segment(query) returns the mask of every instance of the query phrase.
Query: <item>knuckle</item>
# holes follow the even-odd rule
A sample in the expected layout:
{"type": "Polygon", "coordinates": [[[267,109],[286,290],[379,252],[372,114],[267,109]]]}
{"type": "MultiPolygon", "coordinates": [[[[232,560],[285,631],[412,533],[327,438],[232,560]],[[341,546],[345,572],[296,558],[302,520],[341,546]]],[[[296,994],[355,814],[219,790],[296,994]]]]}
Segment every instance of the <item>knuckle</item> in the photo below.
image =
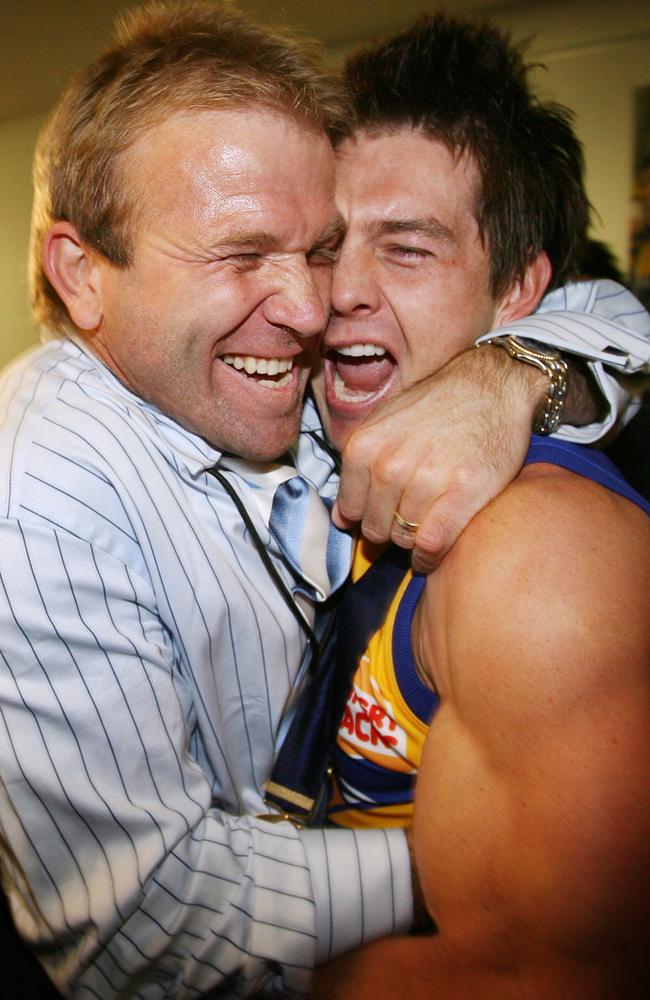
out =
{"type": "Polygon", "coordinates": [[[387,541],[390,536],[388,532],[383,527],[379,521],[370,516],[365,516],[361,523],[361,529],[362,533],[367,540],[376,543],[387,541]]]}
{"type": "Polygon", "coordinates": [[[373,454],[374,450],[373,437],[362,427],[353,430],[347,440],[342,453],[342,459],[344,464],[359,465],[368,465],[368,456],[373,454]]]}
{"type": "Polygon", "coordinates": [[[439,465],[433,466],[422,464],[411,471],[409,478],[408,489],[411,500],[420,512],[424,512],[436,503],[449,490],[450,470],[439,465]]]}
{"type": "Polygon", "coordinates": [[[358,521],[363,513],[364,504],[362,498],[351,496],[341,496],[339,493],[338,502],[338,509],[341,515],[349,520],[358,521]]]}
{"type": "Polygon", "coordinates": [[[359,471],[353,472],[348,468],[343,470],[337,501],[337,508],[345,517],[352,517],[356,520],[360,520],[368,501],[368,477],[359,471]]]}
{"type": "Polygon", "coordinates": [[[446,499],[450,509],[448,517],[456,522],[458,531],[464,529],[472,517],[489,504],[511,481],[511,477],[504,477],[491,468],[485,466],[480,470],[469,470],[469,474],[460,476],[448,489],[446,499]]]}
{"type": "Polygon", "coordinates": [[[349,459],[347,453],[344,458],[344,464],[357,469],[363,469],[365,474],[370,478],[374,488],[381,489],[398,485],[401,487],[406,477],[403,463],[399,454],[386,451],[376,453],[364,446],[357,448],[357,441],[349,459]]]}
{"type": "Polygon", "coordinates": [[[413,571],[423,574],[428,574],[437,569],[440,564],[445,553],[440,555],[432,556],[424,555],[416,548],[413,553],[411,563],[413,571]]]}
{"type": "Polygon", "coordinates": [[[458,463],[454,469],[453,474],[450,478],[450,484],[447,492],[452,495],[459,495],[475,492],[477,484],[485,478],[486,468],[484,464],[469,460],[458,463]]]}
{"type": "MultiPolygon", "coordinates": [[[[380,465],[373,472],[373,482],[376,488],[383,491],[390,490],[397,487],[401,490],[403,485],[404,477],[395,463],[387,462],[380,465]]],[[[397,496],[400,496],[398,491],[397,496]]]]}
{"type": "Polygon", "coordinates": [[[420,557],[426,559],[438,559],[447,548],[449,535],[441,526],[439,530],[430,530],[425,533],[420,531],[416,540],[416,550],[420,557]]]}
{"type": "Polygon", "coordinates": [[[445,511],[439,511],[424,524],[417,535],[417,549],[422,558],[439,559],[451,546],[461,530],[461,525],[457,517],[445,511]]]}
{"type": "Polygon", "coordinates": [[[406,531],[406,530],[396,525],[391,531],[391,540],[400,547],[406,549],[413,549],[416,544],[416,538],[414,533],[406,531]]]}

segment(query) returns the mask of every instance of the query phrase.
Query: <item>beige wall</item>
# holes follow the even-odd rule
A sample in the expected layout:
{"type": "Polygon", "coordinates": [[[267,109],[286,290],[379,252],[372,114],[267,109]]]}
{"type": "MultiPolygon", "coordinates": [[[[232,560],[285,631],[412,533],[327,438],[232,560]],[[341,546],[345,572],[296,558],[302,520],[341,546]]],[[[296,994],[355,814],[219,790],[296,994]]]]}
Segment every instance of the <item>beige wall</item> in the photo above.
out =
{"type": "MultiPolygon", "coordinates": [[[[529,57],[543,61],[548,69],[536,71],[536,82],[545,94],[575,109],[577,129],[586,147],[589,195],[602,219],[595,233],[611,245],[625,268],[631,174],[634,88],[650,84],[650,3],[633,0],[621,0],[615,7],[611,2],[567,0],[563,3],[532,3],[519,8],[494,12],[494,18],[512,29],[515,38],[534,37],[529,57]]],[[[37,340],[29,315],[25,264],[30,210],[30,160],[41,116],[30,117],[0,122],[0,351],[0,365],[37,340]]]]}
{"type": "Polygon", "coordinates": [[[516,11],[507,17],[516,38],[535,38],[529,50],[531,61],[540,61],[546,66],[535,71],[533,78],[541,94],[564,103],[576,113],[575,125],[585,148],[589,197],[598,214],[594,214],[594,234],[612,247],[623,270],[627,270],[627,252],[632,174],[635,88],[650,85],[650,2],[631,0],[614,5],[610,1],[590,0],[590,2],[547,3],[516,11]]]}
{"type": "Polygon", "coordinates": [[[26,264],[29,232],[31,199],[31,163],[33,150],[42,116],[31,116],[0,123],[0,365],[4,363],[35,341],[37,336],[30,317],[27,286],[27,268],[26,264]]]}

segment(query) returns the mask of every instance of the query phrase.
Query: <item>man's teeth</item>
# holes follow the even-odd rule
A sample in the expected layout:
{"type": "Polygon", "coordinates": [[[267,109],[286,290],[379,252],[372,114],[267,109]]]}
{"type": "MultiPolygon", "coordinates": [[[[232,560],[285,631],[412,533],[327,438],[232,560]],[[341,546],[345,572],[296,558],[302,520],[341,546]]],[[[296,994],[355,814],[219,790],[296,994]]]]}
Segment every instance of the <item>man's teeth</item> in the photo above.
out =
{"type": "Polygon", "coordinates": [[[373,396],[375,392],[368,392],[361,390],[356,390],[349,388],[341,377],[338,372],[334,372],[334,391],[336,398],[344,402],[355,403],[362,403],[373,396]]]}
{"type": "Polygon", "coordinates": [[[280,375],[284,377],[277,379],[259,379],[257,384],[279,387],[287,384],[290,380],[290,373],[293,366],[293,358],[264,358],[251,356],[227,355],[221,359],[227,364],[239,371],[245,371],[247,375],[262,375],[275,376],[280,375]]]}
{"type": "Polygon", "coordinates": [[[386,354],[385,348],[372,343],[358,343],[344,347],[338,348],[336,352],[344,356],[357,357],[363,357],[382,356],[386,354]]]}
{"type": "Polygon", "coordinates": [[[264,358],[251,356],[229,355],[223,356],[223,361],[238,370],[245,369],[247,374],[262,374],[275,375],[291,371],[293,364],[293,358],[264,358]]]}
{"type": "MultiPolygon", "coordinates": [[[[334,376],[334,393],[337,399],[343,402],[360,404],[373,397],[376,393],[376,389],[369,391],[358,388],[353,388],[347,384],[335,367],[334,376]]],[[[344,357],[359,358],[380,358],[386,355],[386,349],[376,344],[369,343],[357,343],[335,349],[337,354],[344,357]]]]}

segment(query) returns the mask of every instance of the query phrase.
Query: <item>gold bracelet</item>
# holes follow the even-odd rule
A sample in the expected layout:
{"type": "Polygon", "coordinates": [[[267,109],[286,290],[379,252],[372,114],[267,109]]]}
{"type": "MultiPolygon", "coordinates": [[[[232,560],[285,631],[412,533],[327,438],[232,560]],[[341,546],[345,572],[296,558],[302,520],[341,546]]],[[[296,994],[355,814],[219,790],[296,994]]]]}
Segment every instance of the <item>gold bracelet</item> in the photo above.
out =
{"type": "Polygon", "coordinates": [[[510,336],[498,336],[482,342],[502,347],[514,359],[536,367],[548,377],[549,385],[543,413],[534,423],[533,431],[542,435],[552,434],[560,425],[568,387],[568,366],[558,351],[546,352],[528,347],[515,337],[510,336]]]}

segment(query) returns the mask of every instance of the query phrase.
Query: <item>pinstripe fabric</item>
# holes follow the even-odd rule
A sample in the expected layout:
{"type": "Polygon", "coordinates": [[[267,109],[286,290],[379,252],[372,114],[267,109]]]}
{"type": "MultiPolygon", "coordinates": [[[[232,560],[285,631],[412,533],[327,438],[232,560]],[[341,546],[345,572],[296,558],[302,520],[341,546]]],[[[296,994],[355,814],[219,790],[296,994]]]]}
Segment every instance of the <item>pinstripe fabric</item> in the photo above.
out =
{"type": "MultiPolygon", "coordinates": [[[[45,962],[61,991],[76,997],[195,997],[221,983],[225,995],[305,995],[314,957],[408,925],[411,907],[408,858],[403,838],[344,842],[335,831],[299,833],[289,824],[271,825],[250,817],[264,810],[260,790],[271,769],[278,724],[300,667],[305,642],[296,623],[267,579],[233,504],[207,470],[220,454],[133,395],[79,345],[67,340],[52,342],[7,371],[0,392],[0,763],[4,786],[0,807],[4,827],[58,945],[45,962]],[[345,909],[332,899],[325,869],[346,882],[345,909]]],[[[297,449],[297,467],[327,496],[336,492],[330,461],[305,433],[297,449]]],[[[50,939],[47,930],[19,908],[15,915],[23,933],[37,943],[50,939]]],[[[261,519],[259,532],[287,582],[290,578],[261,519]]],[[[246,488],[233,472],[226,473],[246,501],[246,488]]],[[[304,428],[318,425],[308,406],[304,428]]]]}
{"type": "MultiPolygon", "coordinates": [[[[562,426],[556,436],[577,443],[592,443],[604,435],[614,424],[628,402],[628,395],[607,369],[624,372],[650,371],[650,315],[632,293],[617,283],[608,279],[581,282],[563,286],[545,297],[535,314],[503,327],[499,332],[527,338],[588,359],[590,368],[610,409],[604,421],[580,427],[562,426]]],[[[630,419],[639,407],[638,401],[627,408],[626,419],[630,419]]],[[[489,333],[479,341],[494,335],[489,333]]]]}

